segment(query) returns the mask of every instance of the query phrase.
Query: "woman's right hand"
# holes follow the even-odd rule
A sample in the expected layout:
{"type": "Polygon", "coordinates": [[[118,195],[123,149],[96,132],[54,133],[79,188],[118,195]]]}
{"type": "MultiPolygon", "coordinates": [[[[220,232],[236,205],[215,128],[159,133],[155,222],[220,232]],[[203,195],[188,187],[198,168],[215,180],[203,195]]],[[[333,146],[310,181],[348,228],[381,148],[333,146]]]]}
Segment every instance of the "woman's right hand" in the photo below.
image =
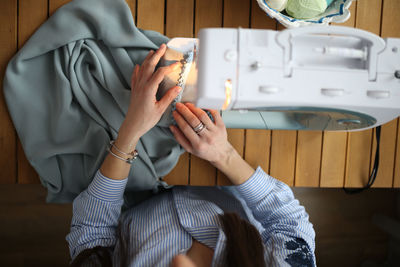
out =
{"type": "Polygon", "coordinates": [[[210,119],[205,111],[189,103],[187,104],[177,103],[176,109],[173,113],[174,118],[178,126],[169,126],[176,139],[182,146],[187,151],[192,154],[208,161],[225,174],[233,184],[240,184],[244,182],[254,173],[254,169],[243,159],[228,141],[226,128],[218,111],[214,110],[209,110],[213,117],[215,122],[210,119]],[[197,134],[193,129],[201,123],[207,127],[197,134]]]}
{"type": "Polygon", "coordinates": [[[204,110],[196,107],[190,103],[183,104],[178,102],[176,105],[176,111],[173,112],[173,116],[178,126],[171,126],[170,128],[176,139],[182,146],[185,150],[194,155],[210,162],[215,166],[220,165],[230,154],[235,153],[235,151],[227,139],[227,132],[219,112],[215,110],[210,110],[215,122],[212,121],[204,110]],[[198,135],[193,129],[201,123],[205,124],[205,128],[198,135]]]}

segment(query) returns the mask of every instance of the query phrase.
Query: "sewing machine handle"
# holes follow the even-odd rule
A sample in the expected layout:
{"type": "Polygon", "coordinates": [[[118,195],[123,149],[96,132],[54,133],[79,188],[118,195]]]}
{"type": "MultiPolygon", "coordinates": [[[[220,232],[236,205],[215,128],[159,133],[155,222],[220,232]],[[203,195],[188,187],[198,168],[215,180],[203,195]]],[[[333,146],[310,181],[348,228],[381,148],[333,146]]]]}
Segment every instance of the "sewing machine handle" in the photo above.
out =
{"type": "Polygon", "coordinates": [[[284,50],[285,75],[290,75],[291,71],[292,50],[292,45],[291,39],[297,36],[304,35],[318,34],[322,35],[326,35],[330,34],[354,37],[356,37],[364,41],[368,44],[367,55],[367,62],[369,77],[369,81],[375,81],[377,73],[377,56],[380,52],[384,50],[385,46],[385,41],[380,37],[370,32],[358,29],[348,27],[338,26],[308,26],[310,27],[305,27],[290,29],[285,30],[277,34],[277,42],[284,50]]]}

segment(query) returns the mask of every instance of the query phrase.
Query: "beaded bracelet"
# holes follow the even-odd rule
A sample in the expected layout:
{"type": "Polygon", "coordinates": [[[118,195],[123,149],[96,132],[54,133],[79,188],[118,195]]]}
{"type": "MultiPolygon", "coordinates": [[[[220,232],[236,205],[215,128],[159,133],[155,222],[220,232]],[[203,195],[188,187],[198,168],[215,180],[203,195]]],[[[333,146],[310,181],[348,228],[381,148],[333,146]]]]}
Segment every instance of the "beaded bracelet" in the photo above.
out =
{"type": "Polygon", "coordinates": [[[113,156],[129,164],[132,164],[135,159],[136,159],[138,155],[138,151],[136,149],[132,152],[130,153],[126,153],[122,151],[117,147],[114,145],[115,141],[113,140],[111,140],[107,149],[108,152],[113,156]],[[127,156],[132,156],[132,157],[127,159],[119,156],[113,152],[112,152],[111,148],[113,147],[120,153],[127,156]]]}

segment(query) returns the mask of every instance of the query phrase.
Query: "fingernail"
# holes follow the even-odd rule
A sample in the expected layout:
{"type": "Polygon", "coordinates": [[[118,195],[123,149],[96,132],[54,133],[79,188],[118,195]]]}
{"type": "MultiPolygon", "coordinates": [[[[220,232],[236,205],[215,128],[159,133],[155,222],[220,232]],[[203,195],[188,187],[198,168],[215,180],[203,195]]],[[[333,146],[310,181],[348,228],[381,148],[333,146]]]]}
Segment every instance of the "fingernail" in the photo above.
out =
{"type": "Polygon", "coordinates": [[[182,89],[181,87],[177,86],[175,90],[179,93],[182,89]]]}

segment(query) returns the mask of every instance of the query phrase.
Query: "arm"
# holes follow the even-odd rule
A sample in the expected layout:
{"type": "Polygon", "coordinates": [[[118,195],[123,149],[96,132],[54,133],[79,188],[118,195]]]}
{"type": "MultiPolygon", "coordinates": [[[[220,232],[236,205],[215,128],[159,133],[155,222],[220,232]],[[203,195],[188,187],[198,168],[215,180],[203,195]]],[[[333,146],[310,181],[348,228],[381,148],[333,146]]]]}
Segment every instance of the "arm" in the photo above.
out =
{"type": "MultiPolygon", "coordinates": [[[[73,215],[70,232],[66,238],[68,242],[72,259],[84,250],[98,246],[113,247],[116,241],[116,231],[123,201],[123,194],[126,186],[131,165],[124,161],[109,153],[87,190],[83,191],[73,202],[73,215]]],[[[129,108],[126,117],[119,130],[115,145],[118,149],[112,146],[111,151],[118,156],[125,159],[131,157],[119,152],[131,153],[134,149],[140,137],[153,127],[158,121],[168,106],[180,91],[179,87],[172,88],[157,102],[156,95],[158,86],[165,76],[177,67],[179,63],[160,68],[154,73],[155,68],[166,49],[166,45],[162,45],[156,52],[150,52],[141,66],[136,66],[132,75],[131,86],[132,90],[129,108]]]]}
{"type": "Polygon", "coordinates": [[[281,265],[285,262],[295,266],[299,258],[304,257],[308,261],[302,262],[304,266],[314,265],[314,242],[315,234],[312,226],[304,209],[294,197],[290,188],[283,183],[267,175],[259,168],[255,171],[236,151],[228,141],[225,127],[218,112],[210,110],[215,122],[211,121],[205,112],[191,104],[177,104],[177,110],[174,114],[178,127],[172,126],[171,129],[179,143],[189,152],[210,162],[227,176],[237,189],[251,211],[255,219],[260,222],[264,229],[261,235],[263,241],[275,261],[271,265],[281,265]],[[193,130],[200,122],[206,125],[206,129],[197,134],[193,130]]]}
{"type": "Polygon", "coordinates": [[[260,222],[264,229],[260,235],[271,257],[278,266],[285,262],[291,265],[311,266],[315,265],[315,258],[314,254],[315,246],[315,233],[312,225],[309,221],[309,217],[305,210],[294,196],[289,186],[269,176],[259,167],[253,175],[246,181],[236,187],[240,195],[245,201],[247,205],[250,209],[255,219],[260,222]]]}

